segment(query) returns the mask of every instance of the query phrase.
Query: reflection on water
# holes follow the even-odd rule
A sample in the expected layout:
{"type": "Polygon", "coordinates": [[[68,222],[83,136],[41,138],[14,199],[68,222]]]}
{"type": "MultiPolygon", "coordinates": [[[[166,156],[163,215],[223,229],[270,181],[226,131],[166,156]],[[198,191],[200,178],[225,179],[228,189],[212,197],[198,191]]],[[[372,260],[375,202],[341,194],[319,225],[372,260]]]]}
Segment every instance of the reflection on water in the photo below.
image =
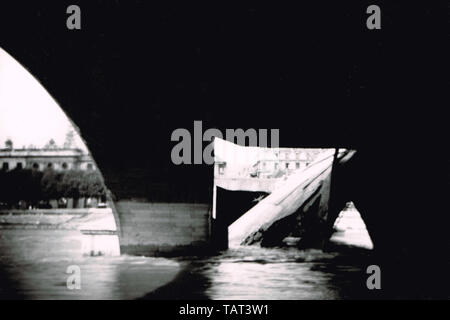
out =
{"type": "Polygon", "coordinates": [[[293,248],[283,249],[268,249],[253,247],[243,247],[231,249],[212,257],[197,257],[173,259],[125,256],[117,257],[81,257],[81,237],[79,231],[55,230],[1,230],[0,239],[0,298],[53,299],[134,299],[142,297],[150,299],[170,298],[175,299],[319,299],[361,298],[365,291],[365,269],[364,258],[353,259],[348,255],[333,253],[324,253],[318,250],[301,251],[293,248]],[[81,290],[69,290],[65,284],[69,276],[66,272],[69,265],[78,265],[81,270],[81,290]]]}
{"type": "Polygon", "coordinates": [[[189,259],[189,265],[170,283],[149,294],[144,298],[151,299],[243,299],[247,300],[260,299],[285,299],[289,300],[312,299],[361,299],[368,291],[365,285],[367,276],[365,272],[366,262],[370,255],[366,252],[359,252],[356,260],[353,254],[349,255],[341,253],[324,253],[320,250],[274,249],[251,247],[241,247],[234,249],[229,249],[216,256],[203,258],[189,259]]]}
{"type": "Polygon", "coordinates": [[[207,271],[211,281],[211,286],[207,293],[212,299],[271,299],[275,297],[279,299],[332,299],[339,298],[337,293],[330,285],[331,275],[316,268],[321,264],[332,258],[334,256],[324,254],[319,251],[278,250],[270,249],[241,248],[226,253],[220,257],[220,261],[207,271]]]}

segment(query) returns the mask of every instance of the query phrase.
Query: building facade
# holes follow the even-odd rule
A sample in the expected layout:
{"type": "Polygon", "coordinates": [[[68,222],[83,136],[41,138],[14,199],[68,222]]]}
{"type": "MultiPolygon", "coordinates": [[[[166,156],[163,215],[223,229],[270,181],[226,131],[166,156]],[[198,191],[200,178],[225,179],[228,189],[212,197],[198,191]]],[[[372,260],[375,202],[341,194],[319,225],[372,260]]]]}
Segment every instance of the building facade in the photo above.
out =
{"type": "Polygon", "coordinates": [[[326,150],[317,148],[279,148],[257,147],[245,147],[237,145],[221,139],[215,139],[214,174],[215,178],[236,179],[260,178],[263,179],[275,179],[287,176],[298,170],[302,170],[315,161],[318,155],[326,150]]]}
{"type": "Polygon", "coordinates": [[[97,169],[91,156],[79,149],[0,149],[0,170],[7,171],[17,169],[29,169],[42,171],[48,168],[56,170],[95,170],[97,169]]]}
{"type": "Polygon", "coordinates": [[[257,162],[252,166],[251,177],[272,178],[277,178],[285,175],[289,175],[295,171],[307,167],[317,156],[322,150],[318,149],[283,148],[282,148],[274,148],[270,149],[263,149],[260,154],[257,162]]]}

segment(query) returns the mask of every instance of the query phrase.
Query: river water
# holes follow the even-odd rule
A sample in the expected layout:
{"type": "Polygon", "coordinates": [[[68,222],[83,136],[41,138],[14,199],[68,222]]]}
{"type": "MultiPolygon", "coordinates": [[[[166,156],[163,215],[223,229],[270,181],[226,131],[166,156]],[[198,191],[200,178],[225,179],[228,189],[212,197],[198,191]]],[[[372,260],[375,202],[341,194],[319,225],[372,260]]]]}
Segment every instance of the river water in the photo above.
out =
{"type": "Polygon", "coordinates": [[[366,270],[371,251],[350,250],[324,253],[320,250],[299,250],[295,248],[284,248],[272,249],[253,247],[240,247],[227,250],[211,257],[162,258],[125,256],[115,257],[82,257],[81,252],[81,234],[76,230],[0,229],[0,298],[5,299],[201,299],[351,299],[364,298],[367,290],[365,282],[367,277],[366,270]],[[80,269],[80,289],[70,290],[67,284],[71,265],[80,269]]]}

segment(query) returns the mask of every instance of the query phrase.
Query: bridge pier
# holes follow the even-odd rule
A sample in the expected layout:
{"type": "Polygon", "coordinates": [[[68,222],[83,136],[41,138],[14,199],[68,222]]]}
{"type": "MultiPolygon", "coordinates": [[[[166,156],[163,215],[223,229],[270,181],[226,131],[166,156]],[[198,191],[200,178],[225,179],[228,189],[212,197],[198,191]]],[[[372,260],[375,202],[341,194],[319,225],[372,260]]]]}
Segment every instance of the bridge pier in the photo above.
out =
{"type": "Polygon", "coordinates": [[[211,251],[210,236],[210,218],[211,210],[210,205],[197,203],[174,203],[152,202],[132,200],[115,201],[115,206],[117,210],[120,223],[120,246],[122,254],[161,256],[199,254],[203,254],[211,251]]]}

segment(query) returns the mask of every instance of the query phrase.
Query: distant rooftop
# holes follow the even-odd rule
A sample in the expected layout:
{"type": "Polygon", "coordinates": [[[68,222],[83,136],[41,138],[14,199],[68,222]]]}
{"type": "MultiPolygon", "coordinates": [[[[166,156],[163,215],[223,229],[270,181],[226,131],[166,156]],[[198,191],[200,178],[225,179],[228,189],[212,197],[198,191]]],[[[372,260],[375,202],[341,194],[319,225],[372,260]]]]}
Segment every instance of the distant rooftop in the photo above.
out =
{"type": "Polygon", "coordinates": [[[49,149],[44,148],[28,149],[14,149],[2,148],[0,151],[0,157],[25,157],[48,156],[78,156],[87,155],[83,150],[76,148],[67,149],[63,148],[53,148],[49,149]]]}

